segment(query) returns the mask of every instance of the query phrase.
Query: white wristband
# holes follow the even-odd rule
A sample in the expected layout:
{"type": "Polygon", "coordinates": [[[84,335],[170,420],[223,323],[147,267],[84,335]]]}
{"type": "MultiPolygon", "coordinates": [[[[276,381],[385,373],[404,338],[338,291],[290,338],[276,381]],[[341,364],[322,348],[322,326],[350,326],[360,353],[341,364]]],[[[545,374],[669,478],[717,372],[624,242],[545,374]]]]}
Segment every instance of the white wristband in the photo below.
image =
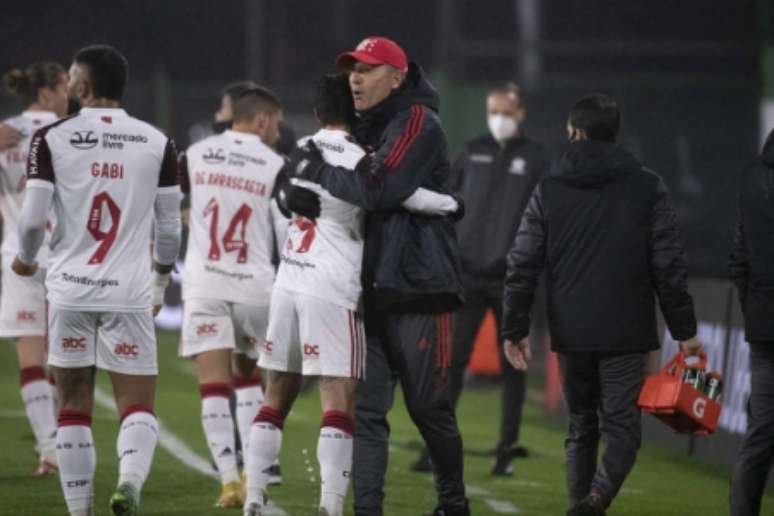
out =
{"type": "Polygon", "coordinates": [[[156,271],[153,271],[151,280],[152,296],[152,305],[155,306],[163,304],[165,290],[170,281],[170,274],[162,274],[156,271]]]}

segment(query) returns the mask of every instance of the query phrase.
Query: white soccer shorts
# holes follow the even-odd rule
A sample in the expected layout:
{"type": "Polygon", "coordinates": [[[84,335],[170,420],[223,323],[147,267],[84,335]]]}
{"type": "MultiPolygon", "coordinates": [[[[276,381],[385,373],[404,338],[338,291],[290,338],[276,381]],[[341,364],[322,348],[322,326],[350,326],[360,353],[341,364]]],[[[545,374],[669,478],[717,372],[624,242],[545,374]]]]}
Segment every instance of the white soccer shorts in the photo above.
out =
{"type": "Polygon", "coordinates": [[[184,300],[183,327],[179,355],[183,357],[191,357],[206,351],[221,349],[232,349],[237,353],[241,353],[257,361],[259,348],[263,345],[265,339],[269,308],[265,306],[256,306],[230,302],[222,300],[193,298],[184,300]]]}
{"type": "Polygon", "coordinates": [[[148,312],[90,312],[67,310],[52,304],[49,307],[49,365],[64,368],[74,368],[94,366],[108,371],[133,375],[158,375],[156,339],[152,313],[149,308],[148,312]]]}
{"type": "Polygon", "coordinates": [[[359,313],[324,300],[274,287],[269,316],[269,324],[266,341],[260,353],[259,366],[268,369],[302,374],[306,376],[326,376],[361,379],[365,379],[366,347],[364,326],[359,313]]]}
{"type": "Polygon", "coordinates": [[[46,295],[44,286],[40,281],[27,277],[19,276],[11,270],[9,261],[4,259],[2,267],[2,276],[0,280],[0,337],[11,338],[26,336],[46,336],[46,295]]]}

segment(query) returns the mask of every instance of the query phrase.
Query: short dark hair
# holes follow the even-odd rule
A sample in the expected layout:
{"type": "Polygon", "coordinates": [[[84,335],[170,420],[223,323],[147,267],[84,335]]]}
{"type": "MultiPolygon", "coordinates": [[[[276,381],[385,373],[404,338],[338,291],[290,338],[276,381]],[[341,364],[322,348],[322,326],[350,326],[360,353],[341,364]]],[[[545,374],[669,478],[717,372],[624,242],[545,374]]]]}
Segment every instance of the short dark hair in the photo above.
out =
{"type": "Polygon", "coordinates": [[[322,125],[337,125],[341,124],[351,127],[355,119],[355,109],[347,73],[325,74],[319,81],[316,88],[313,104],[316,115],[322,125]]]}
{"type": "Polygon", "coordinates": [[[62,75],[67,73],[63,66],[57,63],[44,61],[34,63],[23,70],[17,69],[13,69],[6,73],[3,78],[7,91],[11,94],[19,98],[24,106],[27,107],[36,102],[38,98],[38,93],[41,88],[47,87],[53,89],[60,83],[62,75]]]}
{"type": "Polygon", "coordinates": [[[251,80],[242,80],[230,83],[225,86],[221,92],[221,97],[227,96],[231,98],[232,101],[234,101],[246,90],[253,88],[258,87],[258,84],[251,80]]]}
{"type": "Polygon", "coordinates": [[[259,86],[255,86],[241,92],[238,97],[232,99],[233,105],[233,122],[235,123],[253,119],[257,113],[273,114],[283,109],[279,98],[272,91],[267,88],[259,86]]]}
{"type": "Polygon", "coordinates": [[[615,142],[619,130],[621,117],[619,109],[615,101],[602,94],[590,94],[580,99],[573,107],[569,116],[569,123],[572,128],[583,130],[588,139],[615,142]]]}
{"type": "Polygon", "coordinates": [[[487,96],[496,95],[514,95],[518,100],[520,104],[523,104],[523,99],[521,89],[515,82],[511,82],[507,82],[496,85],[490,89],[487,96]]]}
{"type": "Polygon", "coordinates": [[[106,98],[112,100],[120,101],[128,80],[129,68],[126,58],[116,49],[108,45],[101,44],[88,46],[78,51],[75,55],[73,61],[78,64],[85,66],[88,70],[90,82],[93,90],[93,95],[97,98],[106,98]]]}

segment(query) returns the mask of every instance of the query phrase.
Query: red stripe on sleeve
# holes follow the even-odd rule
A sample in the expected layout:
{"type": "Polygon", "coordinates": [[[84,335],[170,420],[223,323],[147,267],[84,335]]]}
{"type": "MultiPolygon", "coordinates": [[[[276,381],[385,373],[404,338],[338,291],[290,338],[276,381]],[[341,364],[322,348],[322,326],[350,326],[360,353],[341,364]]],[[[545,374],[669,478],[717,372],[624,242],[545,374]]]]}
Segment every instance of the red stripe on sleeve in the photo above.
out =
{"type": "Polygon", "coordinates": [[[383,163],[384,168],[393,169],[397,167],[405,156],[408,150],[415,140],[421,131],[424,119],[424,109],[418,105],[411,106],[411,113],[405,127],[404,131],[396,141],[387,157],[383,163]]]}

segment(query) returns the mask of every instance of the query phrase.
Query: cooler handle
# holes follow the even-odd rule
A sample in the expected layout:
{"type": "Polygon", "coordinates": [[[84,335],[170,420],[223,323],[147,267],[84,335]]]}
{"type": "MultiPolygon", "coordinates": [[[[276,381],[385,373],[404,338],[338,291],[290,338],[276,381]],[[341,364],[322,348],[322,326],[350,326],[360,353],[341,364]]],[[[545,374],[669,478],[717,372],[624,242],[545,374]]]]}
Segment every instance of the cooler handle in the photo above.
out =
{"type": "Polygon", "coordinates": [[[684,369],[696,369],[705,370],[707,365],[707,356],[705,352],[699,352],[699,361],[693,365],[688,365],[685,360],[686,357],[682,351],[679,351],[662,369],[661,374],[668,376],[681,376],[684,369]]]}

